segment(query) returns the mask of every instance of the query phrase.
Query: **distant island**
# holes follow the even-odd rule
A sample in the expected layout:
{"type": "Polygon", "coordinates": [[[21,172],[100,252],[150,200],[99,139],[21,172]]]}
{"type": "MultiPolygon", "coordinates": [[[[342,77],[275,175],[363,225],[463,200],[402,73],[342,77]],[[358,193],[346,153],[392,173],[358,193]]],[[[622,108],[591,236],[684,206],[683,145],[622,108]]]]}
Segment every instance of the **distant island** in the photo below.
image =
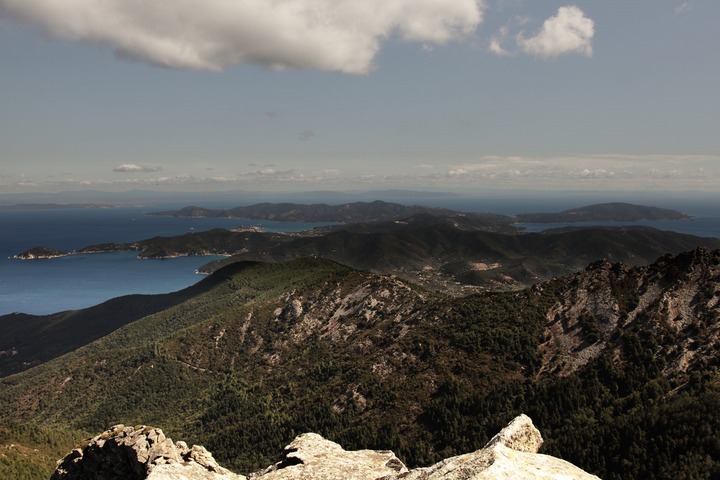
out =
{"type": "Polygon", "coordinates": [[[104,244],[90,246],[77,250],[73,250],[65,252],[56,249],[40,246],[34,247],[26,251],[17,254],[12,257],[13,259],[22,260],[51,259],[73,255],[99,253],[107,253],[117,251],[138,250],[139,248],[136,244],[132,243],[120,244],[108,243],[104,244]]]}
{"type": "Polygon", "coordinates": [[[610,203],[596,204],[554,213],[523,213],[515,215],[519,222],[526,223],[550,223],[573,222],[608,221],[678,220],[690,219],[691,217],[679,211],[668,209],[618,202],[610,203]]]}
{"type": "Polygon", "coordinates": [[[528,223],[547,223],[603,221],[680,220],[692,218],[676,210],[620,202],[596,204],[554,213],[521,213],[513,217],[504,215],[488,213],[462,212],[443,208],[437,208],[418,205],[405,205],[381,201],[347,203],[339,205],[282,203],[263,203],[227,209],[211,209],[195,206],[188,206],[178,210],[151,212],[147,215],[168,216],[183,218],[201,217],[216,218],[238,218],[290,222],[333,222],[347,224],[400,220],[420,215],[428,215],[459,218],[464,217],[462,223],[483,223],[487,226],[492,223],[497,227],[509,227],[513,222],[528,223]]]}
{"type": "MultiPolygon", "coordinates": [[[[704,245],[714,249],[720,247],[720,240],[699,237],[638,226],[622,226],[566,229],[539,233],[524,233],[514,225],[516,217],[491,214],[461,212],[417,206],[406,206],[384,202],[358,203],[339,205],[260,204],[228,210],[215,210],[193,207],[158,214],[178,216],[215,216],[235,214],[265,219],[278,217],[300,221],[325,221],[358,218],[367,220],[350,223],[339,223],[292,234],[262,231],[257,225],[230,230],[223,228],[168,237],[156,237],[129,243],[95,245],[65,253],[37,247],[13,257],[24,260],[79,254],[120,251],[137,251],[140,258],[161,259],[189,256],[221,255],[229,258],[211,262],[197,269],[201,273],[211,273],[225,265],[240,261],[278,262],[299,258],[324,258],[363,270],[396,275],[432,290],[467,292],[474,288],[497,290],[516,289],[581,269],[594,260],[607,258],[633,266],[647,263],[666,253],[677,253],[704,245]]],[[[560,221],[568,216],[578,221],[592,219],[634,220],[638,218],[690,218],[679,212],[627,204],[611,204],[586,207],[557,214],[539,214],[560,221]]]]}
{"type": "Polygon", "coordinates": [[[67,253],[54,249],[40,246],[32,248],[24,252],[15,255],[11,258],[24,260],[43,259],[50,259],[55,258],[62,257],[67,255],[67,253]]]}
{"type": "Polygon", "coordinates": [[[170,216],[182,218],[193,217],[238,218],[287,222],[317,222],[356,223],[391,221],[405,219],[418,215],[428,214],[436,216],[462,216],[486,224],[493,224],[497,226],[509,226],[513,221],[512,217],[497,214],[460,212],[454,210],[417,205],[406,205],[378,200],[371,202],[356,202],[337,205],[321,204],[273,203],[263,203],[226,209],[210,209],[194,206],[188,206],[179,210],[151,212],[147,215],[170,216]]]}

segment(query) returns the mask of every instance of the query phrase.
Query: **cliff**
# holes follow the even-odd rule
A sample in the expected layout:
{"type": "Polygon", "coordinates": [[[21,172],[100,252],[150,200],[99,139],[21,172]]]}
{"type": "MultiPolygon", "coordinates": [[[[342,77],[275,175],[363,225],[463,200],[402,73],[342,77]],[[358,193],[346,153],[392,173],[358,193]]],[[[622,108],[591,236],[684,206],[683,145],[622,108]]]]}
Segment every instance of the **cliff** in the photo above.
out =
{"type": "Polygon", "coordinates": [[[146,426],[130,427],[119,425],[90,440],[84,448],[74,450],[59,462],[51,480],[247,480],[434,480],[547,479],[568,478],[584,480],[598,478],[563,460],[536,453],[544,441],[528,416],[520,415],[478,451],[450,458],[430,467],[410,470],[390,451],[376,451],[372,450],[346,451],[341,446],[314,433],[300,435],[286,447],[281,460],[263,471],[251,474],[247,477],[233,473],[217,464],[210,453],[202,447],[194,445],[191,449],[183,442],[174,443],[161,430],[146,426]]]}

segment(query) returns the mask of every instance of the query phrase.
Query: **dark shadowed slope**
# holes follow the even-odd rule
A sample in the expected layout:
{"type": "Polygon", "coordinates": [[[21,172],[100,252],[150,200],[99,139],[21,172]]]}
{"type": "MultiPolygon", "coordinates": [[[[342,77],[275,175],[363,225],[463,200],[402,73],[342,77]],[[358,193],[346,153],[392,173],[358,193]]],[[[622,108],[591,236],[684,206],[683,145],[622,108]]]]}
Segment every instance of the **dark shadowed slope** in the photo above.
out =
{"type": "MultiPolygon", "coordinates": [[[[195,285],[177,292],[158,295],[131,295],[115,298],[95,306],[81,310],[60,312],[52,315],[37,316],[18,313],[0,316],[0,378],[15,373],[47,361],[85,345],[143,317],[165,310],[207,291],[223,279],[221,274],[207,278],[195,285]]],[[[232,269],[242,268],[244,264],[240,263],[232,269]]]]}

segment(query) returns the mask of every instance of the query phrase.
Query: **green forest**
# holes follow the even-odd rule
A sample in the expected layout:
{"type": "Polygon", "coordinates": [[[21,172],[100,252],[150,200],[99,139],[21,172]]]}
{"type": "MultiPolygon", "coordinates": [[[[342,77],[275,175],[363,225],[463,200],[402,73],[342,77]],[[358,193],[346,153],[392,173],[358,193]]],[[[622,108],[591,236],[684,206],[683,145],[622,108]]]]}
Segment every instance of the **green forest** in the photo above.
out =
{"type": "MultiPolygon", "coordinates": [[[[161,428],[172,438],[206,446],[221,464],[243,474],[256,471],[276,461],[284,446],[300,433],[313,431],[350,449],[391,449],[408,467],[429,465],[445,458],[479,449],[518,413],[530,415],[546,441],[540,453],[555,455],[605,479],[720,478],[720,358],[718,346],[701,344],[717,326],[717,278],[705,275],[697,282],[698,261],[677,256],[644,271],[598,266],[574,277],[563,277],[523,291],[477,294],[459,298],[434,293],[398,279],[360,272],[326,260],[306,259],[280,264],[243,263],[218,270],[209,286],[191,298],[126,325],[101,338],[29,370],[1,379],[0,387],[1,436],[6,450],[0,462],[1,478],[48,478],[57,460],[74,445],[116,424],[146,424],[161,428]],[[601,314],[584,311],[575,318],[561,320],[582,345],[604,345],[599,354],[574,370],[561,373],[547,368],[550,356],[573,353],[549,350],[548,312],[568,302],[585,278],[602,275],[617,307],[616,318],[635,319],[614,329],[601,314]],[[676,289],[680,278],[692,283],[693,320],[681,329],[673,328],[660,305],[642,305],[656,284],[676,289]],[[685,372],[671,370],[668,352],[686,338],[708,353],[685,372]]],[[[705,272],[717,268],[717,253],[702,263],[705,272]]]]}

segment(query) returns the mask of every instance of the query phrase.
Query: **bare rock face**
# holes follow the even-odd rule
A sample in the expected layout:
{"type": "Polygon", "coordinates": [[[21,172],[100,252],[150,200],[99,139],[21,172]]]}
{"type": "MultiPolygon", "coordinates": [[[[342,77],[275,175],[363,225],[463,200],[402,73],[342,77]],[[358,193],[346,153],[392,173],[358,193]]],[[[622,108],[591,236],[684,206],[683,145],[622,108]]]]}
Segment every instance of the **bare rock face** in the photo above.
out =
{"type": "Polygon", "coordinates": [[[84,448],[74,450],[59,462],[51,480],[240,480],[244,480],[244,477],[235,474],[217,464],[210,453],[205,448],[194,445],[191,449],[183,442],[173,443],[160,429],[144,426],[131,427],[122,425],[118,425],[90,440],[84,448]]]}
{"type": "Polygon", "coordinates": [[[531,419],[527,415],[521,414],[510,422],[507,426],[496,435],[485,445],[484,449],[492,448],[497,445],[501,445],[517,451],[531,453],[537,453],[543,442],[541,434],[534,426],[531,419]]]}
{"type": "Polygon", "coordinates": [[[383,480],[541,480],[575,479],[580,480],[600,480],[595,476],[590,474],[566,461],[536,453],[543,441],[539,431],[534,426],[530,418],[524,415],[520,415],[498,434],[482,449],[472,453],[449,458],[431,467],[415,469],[407,473],[383,477],[383,480]]]}
{"type": "Polygon", "coordinates": [[[327,440],[315,433],[307,433],[299,436],[285,448],[282,460],[262,472],[250,475],[249,479],[272,480],[350,480],[371,479],[407,471],[405,465],[390,451],[376,451],[372,450],[346,451],[337,443],[327,440]]]}

